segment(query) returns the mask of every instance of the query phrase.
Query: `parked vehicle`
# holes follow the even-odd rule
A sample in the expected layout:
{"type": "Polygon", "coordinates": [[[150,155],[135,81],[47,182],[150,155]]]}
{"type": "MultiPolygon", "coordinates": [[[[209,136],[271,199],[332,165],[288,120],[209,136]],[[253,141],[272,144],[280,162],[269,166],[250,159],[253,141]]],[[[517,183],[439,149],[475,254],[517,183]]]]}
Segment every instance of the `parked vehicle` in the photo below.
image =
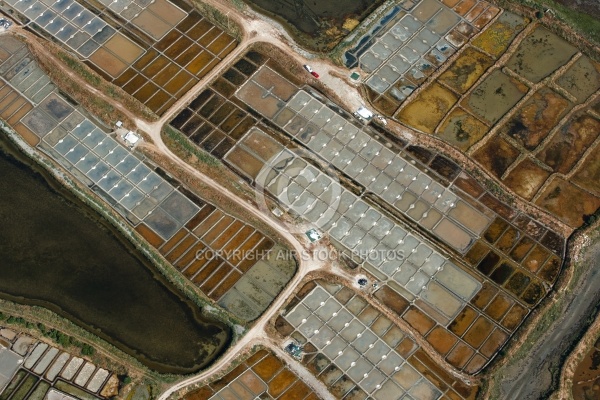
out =
{"type": "Polygon", "coordinates": [[[318,79],[319,78],[319,74],[313,70],[311,66],[309,65],[304,65],[304,68],[314,77],[318,79]]]}
{"type": "Polygon", "coordinates": [[[0,18],[0,27],[5,28],[3,29],[8,29],[12,24],[12,22],[6,19],[2,18],[0,18]]]}

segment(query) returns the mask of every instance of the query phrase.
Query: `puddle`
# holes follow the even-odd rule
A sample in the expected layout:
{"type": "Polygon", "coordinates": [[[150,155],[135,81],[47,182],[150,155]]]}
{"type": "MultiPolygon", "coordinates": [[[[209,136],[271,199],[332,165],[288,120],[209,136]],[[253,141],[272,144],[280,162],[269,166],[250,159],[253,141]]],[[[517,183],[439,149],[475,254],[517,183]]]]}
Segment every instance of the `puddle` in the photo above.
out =
{"type": "Polygon", "coordinates": [[[452,161],[445,157],[437,154],[433,161],[429,164],[430,168],[445,178],[451,181],[453,180],[461,173],[462,169],[456,164],[452,161]]]}
{"type": "MultiPolygon", "coordinates": [[[[236,69],[241,72],[248,77],[252,75],[258,68],[256,65],[249,61],[245,59],[241,59],[234,64],[235,69],[236,69]]],[[[249,58],[251,53],[250,53],[245,56],[249,58]]],[[[258,53],[253,53],[259,55],[261,55],[258,53]]],[[[260,64],[264,63],[264,61],[260,63],[260,64]]]]}
{"type": "Polygon", "coordinates": [[[572,391],[574,399],[590,400],[600,398],[600,340],[597,340],[594,347],[588,352],[576,368],[573,379],[573,386],[572,391]]]}
{"type": "Polygon", "coordinates": [[[459,107],[455,109],[448,115],[438,131],[438,136],[445,141],[457,148],[466,151],[483,137],[487,133],[489,128],[479,120],[459,107]]]}
{"type": "Polygon", "coordinates": [[[545,291],[542,285],[536,282],[532,282],[529,286],[525,291],[521,297],[525,302],[531,305],[535,304],[545,295],[545,291]]]}
{"type": "Polygon", "coordinates": [[[261,12],[283,22],[288,31],[295,36],[299,43],[309,49],[319,51],[326,51],[331,49],[345,36],[364,18],[383,2],[379,0],[368,2],[357,0],[346,0],[315,2],[285,2],[278,0],[244,0],[261,12]]]}
{"type": "Polygon", "coordinates": [[[481,260],[477,266],[477,269],[485,275],[489,275],[492,271],[500,259],[500,256],[496,253],[492,251],[493,252],[490,252],[481,260]]]}
{"type": "MultiPolygon", "coordinates": [[[[184,299],[168,285],[147,261],[138,257],[131,244],[81,204],[49,177],[45,180],[22,164],[0,153],[3,182],[11,188],[2,190],[5,210],[12,209],[14,227],[6,226],[4,232],[10,232],[9,237],[3,237],[2,290],[5,296],[21,302],[41,305],[64,315],[135,357],[150,368],[167,373],[190,373],[209,363],[227,342],[229,336],[225,326],[200,316],[197,307],[184,299]],[[11,261],[12,251],[15,255],[28,254],[27,261],[20,256],[11,261]],[[61,246],[70,248],[68,252],[57,251],[61,246]],[[65,223],[72,229],[64,230],[65,223]],[[32,240],[36,246],[28,245],[32,240]],[[43,262],[34,261],[41,257],[43,262]]],[[[153,238],[154,243],[160,246],[160,239],[153,238]]]]}
{"type": "Polygon", "coordinates": [[[557,83],[572,95],[581,103],[585,101],[588,97],[597,92],[600,88],[600,64],[585,56],[581,56],[557,81],[557,83]]]}
{"type": "Polygon", "coordinates": [[[517,271],[510,279],[505,286],[506,289],[518,296],[523,292],[531,280],[529,277],[521,272],[517,271]]]}

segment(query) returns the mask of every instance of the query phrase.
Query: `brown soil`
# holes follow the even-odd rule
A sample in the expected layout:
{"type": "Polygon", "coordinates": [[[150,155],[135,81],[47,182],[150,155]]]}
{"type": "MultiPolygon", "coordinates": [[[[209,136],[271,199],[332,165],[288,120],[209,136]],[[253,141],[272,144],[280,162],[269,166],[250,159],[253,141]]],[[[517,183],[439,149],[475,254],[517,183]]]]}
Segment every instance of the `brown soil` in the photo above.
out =
{"type": "Polygon", "coordinates": [[[547,282],[553,284],[559,274],[562,262],[558,257],[552,256],[546,263],[539,273],[538,276],[543,279],[547,282]]]}
{"type": "Polygon", "coordinates": [[[435,326],[435,322],[432,320],[422,312],[416,308],[412,308],[403,315],[403,319],[407,322],[422,335],[424,335],[429,331],[435,326]]]}
{"type": "Polygon", "coordinates": [[[560,129],[552,139],[536,157],[547,165],[557,172],[565,174],[569,172],[574,165],[581,159],[582,155],[600,134],[600,121],[590,116],[584,114],[577,117],[566,126],[560,129]]]}
{"type": "Polygon", "coordinates": [[[468,328],[477,317],[477,312],[471,308],[467,306],[461,312],[454,320],[449,326],[448,329],[458,336],[461,337],[468,328]]]}
{"type": "Polygon", "coordinates": [[[473,154],[473,158],[484,166],[485,169],[489,171],[499,179],[507,169],[516,159],[520,153],[517,149],[500,136],[495,136],[489,140],[485,145],[473,154]]]}
{"type": "Polygon", "coordinates": [[[600,198],[600,156],[596,150],[596,153],[589,154],[578,170],[573,176],[573,181],[582,187],[593,193],[600,198]]]}
{"type": "Polygon", "coordinates": [[[297,378],[292,372],[287,369],[284,369],[271,380],[269,384],[269,394],[275,398],[277,398],[284,391],[295,382],[297,378]]]}
{"type": "Polygon", "coordinates": [[[506,341],[508,337],[505,333],[497,329],[489,336],[489,337],[481,348],[480,353],[489,358],[489,357],[493,356],[506,341]]]}
{"type": "Polygon", "coordinates": [[[471,358],[474,353],[473,349],[463,343],[459,343],[449,354],[446,359],[449,363],[458,368],[463,368],[467,362],[471,358]]]}
{"type": "Polygon", "coordinates": [[[483,285],[482,289],[475,295],[471,301],[473,305],[482,310],[483,310],[492,299],[498,292],[498,290],[490,284],[486,282],[483,285]]]}
{"type": "Polygon", "coordinates": [[[559,94],[547,88],[543,88],[535,93],[523,105],[513,117],[509,119],[505,125],[499,130],[513,138],[527,149],[531,150],[535,149],[538,145],[559,122],[561,117],[572,107],[571,103],[559,94]]]}
{"type": "Polygon", "coordinates": [[[482,243],[482,241],[477,241],[471,248],[465,256],[465,260],[472,266],[478,265],[481,260],[488,254],[490,250],[489,247],[482,243]]]}
{"type": "Polygon", "coordinates": [[[532,199],[539,189],[546,181],[552,172],[545,170],[530,158],[526,158],[517,165],[508,175],[504,180],[504,183],[517,194],[528,200],[532,199]]]}
{"type": "Polygon", "coordinates": [[[456,337],[449,333],[443,328],[438,326],[431,331],[427,336],[427,340],[433,347],[437,351],[444,357],[453,347],[457,341],[456,337]]]}
{"type": "Polygon", "coordinates": [[[503,218],[497,217],[487,229],[483,236],[488,243],[494,244],[500,237],[504,232],[509,225],[503,218]]]}
{"type": "Polygon", "coordinates": [[[490,334],[493,327],[492,323],[483,317],[479,317],[475,322],[469,329],[463,338],[466,342],[475,348],[479,348],[490,334]]]}
{"type": "Polygon", "coordinates": [[[510,257],[519,264],[528,253],[534,245],[534,241],[528,237],[523,237],[515,246],[510,253],[510,257]]]}
{"type": "Polygon", "coordinates": [[[554,178],[550,184],[544,189],[535,203],[556,215],[563,221],[573,228],[581,226],[584,222],[583,216],[594,214],[600,205],[600,199],[584,191],[570,183],[560,178],[554,178]]]}
{"type": "Polygon", "coordinates": [[[487,306],[486,311],[487,315],[499,322],[514,302],[514,301],[502,294],[500,294],[487,306]]]}
{"type": "Polygon", "coordinates": [[[504,318],[502,322],[502,326],[512,331],[517,327],[526,316],[528,312],[525,308],[520,305],[515,303],[511,310],[507,314],[504,318]]]}

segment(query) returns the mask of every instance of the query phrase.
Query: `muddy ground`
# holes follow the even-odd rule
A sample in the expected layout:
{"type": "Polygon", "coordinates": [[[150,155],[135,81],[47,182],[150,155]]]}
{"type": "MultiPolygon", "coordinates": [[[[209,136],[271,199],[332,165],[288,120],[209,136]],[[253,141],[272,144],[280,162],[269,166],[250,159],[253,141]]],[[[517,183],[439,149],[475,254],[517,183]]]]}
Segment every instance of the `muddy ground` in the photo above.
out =
{"type": "Polygon", "coordinates": [[[581,257],[578,266],[583,269],[573,290],[569,291],[562,291],[565,301],[558,318],[548,329],[543,337],[535,343],[529,352],[528,356],[506,366],[496,376],[501,376],[499,399],[512,399],[529,400],[547,398],[553,391],[557,389],[560,370],[565,359],[577,344],[579,340],[597,313],[600,302],[600,270],[598,266],[600,262],[600,240],[596,240],[581,257]]]}

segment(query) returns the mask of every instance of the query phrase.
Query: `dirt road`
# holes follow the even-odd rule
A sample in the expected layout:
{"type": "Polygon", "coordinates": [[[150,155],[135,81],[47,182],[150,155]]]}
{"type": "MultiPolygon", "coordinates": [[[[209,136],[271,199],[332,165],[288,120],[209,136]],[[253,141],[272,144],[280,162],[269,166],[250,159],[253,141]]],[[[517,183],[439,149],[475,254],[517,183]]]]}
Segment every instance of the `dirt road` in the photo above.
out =
{"type": "MultiPolygon", "coordinates": [[[[302,57],[294,52],[281,39],[280,32],[260,19],[250,18],[246,16],[241,24],[246,32],[237,48],[224,59],[222,63],[209,73],[191,90],[177,102],[156,122],[148,122],[134,115],[126,108],[83,80],[79,75],[67,68],[65,72],[72,80],[79,83],[90,95],[98,97],[112,104],[136,123],[137,129],[146,132],[154,143],[145,145],[154,149],[199,181],[233,201],[244,211],[256,217],[279,232],[281,236],[297,254],[306,253],[307,241],[302,242],[291,233],[286,230],[284,226],[271,215],[266,215],[251,205],[242,200],[209,177],[202,174],[180,159],[166,146],[161,137],[161,129],[184,105],[194,99],[207,84],[223,72],[223,68],[246,51],[250,45],[256,42],[269,42],[283,49],[289,54],[293,54],[299,63],[307,63],[302,57]]],[[[279,310],[303,278],[312,271],[325,269],[323,263],[315,259],[302,259],[299,265],[297,274],[265,313],[254,323],[253,327],[214,364],[207,370],[202,373],[177,384],[161,395],[160,399],[165,399],[182,388],[205,379],[229,366],[234,358],[244,350],[257,344],[261,344],[272,349],[289,364],[320,397],[326,399],[333,399],[323,384],[284,352],[277,348],[265,333],[265,327],[269,321],[279,310]]],[[[325,81],[348,93],[346,97],[350,108],[360,103],[358,92],[338,78],[331,76],[326,72],[337,68],[326,63],[318,62],[319,67],[325,81]]],[[[39,38],[15,24],[10,33],[26,40],[33,48],[37,54],[61,65],[61,61],[39,41],[39,38]]],[[[328,271],[348,279],[352,278],[348,273],[329,265],[328,271]]],[[[221,6],[220,2],[213,5],[221,6]]]]}
{"type": "MultiPolygon", "coordinates": [[[[91,94],[110,102],[136,123],[138,129],[147,133],[154,143],[147,145],[180,167],[191,176],[234,202],[245,212],[256,217],[278,231],[293,250],[299,253],[306,250],[307,241],[288,232],[274,216],[264,213],[242,200],[209,177],[200,173],[175,155],[163,142],[160,134],[162,128],[183,106],[191,101],[205,88],[208,83],[222,73],[224,68],[246,51],[255,42],[266,42],[278,47],[302,64],[309,63],[321,76],[320,80],[341,99],[344,107],[351,112],[363,103],[357,88],[349,81],[338,77],[348,75],[348,71],[324,60],[320,60],[298,48],[282,27],[249,10],[243,13],[217,0],[203,0],[207,3],[220,10],[240,26],[243,33],[239,46],[177,102],[157,122],[148,122],[135,116],[125,108],[82,80],[78,75],[66,69],[71,79],[81,82],[91,94]]],[[[537,399],[546,394],[557,377],[552,375],[550,370],[557,370],[563,357],[572,346],[577,334],[582,328],[600,298],[600,292],[596,289],[600,284],[600,270],[591,267],[593,259],[600,259],[600,244],[588,257],[590,267],[586,271],[575,291],[566,294],[568,300],[561,319],[552,325],[544,339],[534,346],[529,357],[507,368],[504,382],[501,387],[502,399],[537,399]]],[[[284,360],[322,398],[332,398],[322,383],[298,363],[281,350],[280,344],[267,337],[265,329],[272,317],[276,315],[303,278],[312,271],[325,269],[346,279],[351,279],[348,273],[314,259],[302,259],[299,265],[297,274],[269,308],[254,324],[251,329],[208,369],[172,386],[158,398],[163,400],[189,385],[196,384],[227,368],[242,351],[256,344],[261,344],[271,349],[284,360]]],[[[46,57],[55,57],[29,33],[16,26],[17,33],[27,37],[30,43],[34,43],[35,49],[46,57]]],[[[408,138],[415,133],[405,127],[401,133],[408,138]]]]}

